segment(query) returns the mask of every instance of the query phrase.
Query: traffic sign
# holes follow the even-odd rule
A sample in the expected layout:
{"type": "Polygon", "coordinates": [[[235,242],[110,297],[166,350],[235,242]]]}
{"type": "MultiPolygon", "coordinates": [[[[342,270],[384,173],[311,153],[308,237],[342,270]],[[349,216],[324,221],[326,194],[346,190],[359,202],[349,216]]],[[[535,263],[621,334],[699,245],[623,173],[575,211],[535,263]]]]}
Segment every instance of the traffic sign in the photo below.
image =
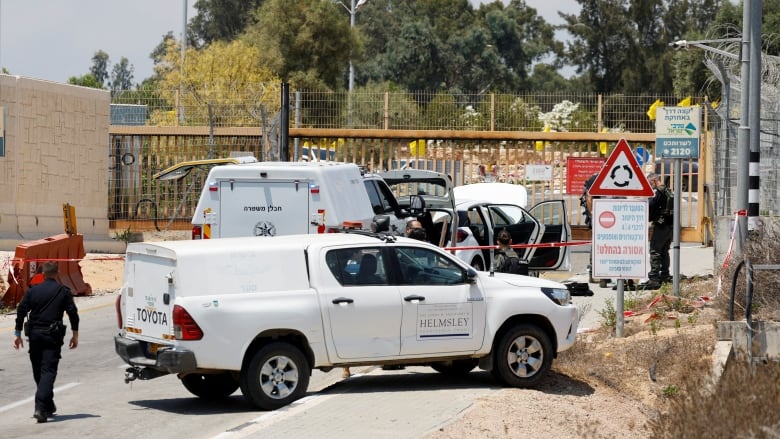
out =
{"type": "Polygon", "coordinates": [[[656,115],[656,157],[663,158],[699,158],[699,144],[701,113],[699,106],[689,107],[658,107],[656,115]]]}
{"type": "Polygon", "coordinates": [[[593,196],[628,196],[649,197],[653,196],[654,192],[638,163],[626,140],[621,138],[617,145],[608,158],[590,189],[589,194],[593,196]]]}
{"type": "Polygon", "coordinates": [[[642,278],[647,274],[648,234],[648,201],[644,199],[593,199],[593,209],[592,276],[598,278],[642,278]]]}
{"type": "Polygon", "coordinates": [[[635,152],[635,156],[639,165],[641,166],[648,162],[650,158],[650,151],[649,151],[642,146],[640,146],[636,148],[635,152]]]}

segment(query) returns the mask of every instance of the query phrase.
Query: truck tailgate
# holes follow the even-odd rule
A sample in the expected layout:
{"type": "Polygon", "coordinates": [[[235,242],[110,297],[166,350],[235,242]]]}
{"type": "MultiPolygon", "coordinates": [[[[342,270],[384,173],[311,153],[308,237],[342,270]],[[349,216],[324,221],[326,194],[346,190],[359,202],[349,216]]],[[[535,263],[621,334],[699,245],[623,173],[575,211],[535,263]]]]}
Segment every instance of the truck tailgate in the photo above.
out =
{"type": "Polygon", "coordinates": [[[124,310],[126,334],[128,338],[164,343],[170,343],[174,338],[172,315],[173,305],[175,298],[173,284],[168,280],[172,278],[175,267],[175,260],[148,254],[128,253],[126,263],[124,289],[125,301],[124,310]]]}

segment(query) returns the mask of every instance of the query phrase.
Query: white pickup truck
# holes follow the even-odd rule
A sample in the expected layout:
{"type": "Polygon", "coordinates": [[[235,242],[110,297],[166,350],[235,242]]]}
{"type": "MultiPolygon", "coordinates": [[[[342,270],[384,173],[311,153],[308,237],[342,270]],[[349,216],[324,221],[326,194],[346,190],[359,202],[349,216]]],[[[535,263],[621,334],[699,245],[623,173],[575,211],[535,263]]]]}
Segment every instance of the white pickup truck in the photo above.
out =
{"type": "Polygon", "coordinates": [[[231,238],[208,240],[134,243],[127,247],[123,286],[117,307],[120,329],[115,338],[115,351],[129,366],[124,380],[149,379],[174,372],[190,392],[202,398],[223,398],[238,390],[259,409],[276,409],[304,396],[312,370],[363,365],[427,365],[442,373],[464,374],[479,366],[505,385],[519,387],[536,386],[549,370],[555,355],[575,344],[579,310],[571,304],[568,290],[560,283],[531,277],[478,271],[436,246],[409,238],[353,233],[231,238]]]}

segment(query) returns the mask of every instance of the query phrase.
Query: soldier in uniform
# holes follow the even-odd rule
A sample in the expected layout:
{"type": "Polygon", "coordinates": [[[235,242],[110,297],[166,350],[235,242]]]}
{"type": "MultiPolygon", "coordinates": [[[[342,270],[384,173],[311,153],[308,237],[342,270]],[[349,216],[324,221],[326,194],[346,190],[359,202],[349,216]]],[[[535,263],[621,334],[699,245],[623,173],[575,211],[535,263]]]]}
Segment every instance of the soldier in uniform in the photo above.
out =
{"type": "Polygon", "coordinates": [[[63,313],[67,313],[72,330],[72,337],[68,345],[72,350],[78,346],[78,338],[79,316],[70,289],[57,282],[58,263],[50,261],[43,264],[43,273],[45,280],[27,291],[17,309],[13,347],[17,350],[24,346],[21,333],[25,317],[28,321],[25,331],[29,341],[29,355],[37,388],[35,396],[35,409],[33,417],[40,423],[46,422],[57,410],[53,400],[53,390],[66,329],[62,322],[63,313]]]}
{"type": "Polygon", "coordinates": [[[670,277],[669,267],[670,263],[669,251],[673,237],[673,224],[674,220],[673,211],[668,208],[668,204],[672,201],[669,192],[658,174],[652,173],[647,176],[649,183],[654,190],[654,196],[650,199],[648,207],[650,221],[652,225],[652,234],[649,245],[651,271],[648,274],[648,281],[639,286],[646,290],[656,290],[660,288],[662,283],[668,281],[670,277]]]}

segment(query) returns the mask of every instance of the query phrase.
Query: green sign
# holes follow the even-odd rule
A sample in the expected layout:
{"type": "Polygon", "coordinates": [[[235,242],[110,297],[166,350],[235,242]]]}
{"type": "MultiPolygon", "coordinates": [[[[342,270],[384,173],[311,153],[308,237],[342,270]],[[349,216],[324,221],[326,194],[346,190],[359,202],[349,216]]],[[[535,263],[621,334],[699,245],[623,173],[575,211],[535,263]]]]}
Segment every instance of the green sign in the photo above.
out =
{"type": "Polygon", "coordinates": [[[656,114],[656,158],[699,158],[699,137],[701,120],[700,109],[697,105],[689,107],[658,107],[656,114]]]}

